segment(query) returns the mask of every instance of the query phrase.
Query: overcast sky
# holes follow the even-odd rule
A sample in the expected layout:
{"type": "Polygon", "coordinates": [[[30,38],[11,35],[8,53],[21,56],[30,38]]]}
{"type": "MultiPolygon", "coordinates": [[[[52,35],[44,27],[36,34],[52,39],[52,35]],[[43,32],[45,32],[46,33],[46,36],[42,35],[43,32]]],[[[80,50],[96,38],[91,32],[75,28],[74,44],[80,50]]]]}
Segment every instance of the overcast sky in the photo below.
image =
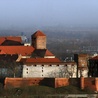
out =
{"type": "Polygon", "coordinates": [[[0,29],[5,29],[22,28],[35,27],[56,26],[60,25],[59,26],[78,26],[78,25],[83,26],[97,26],[98,28],[98,0],[0,0],[0,29]]]}

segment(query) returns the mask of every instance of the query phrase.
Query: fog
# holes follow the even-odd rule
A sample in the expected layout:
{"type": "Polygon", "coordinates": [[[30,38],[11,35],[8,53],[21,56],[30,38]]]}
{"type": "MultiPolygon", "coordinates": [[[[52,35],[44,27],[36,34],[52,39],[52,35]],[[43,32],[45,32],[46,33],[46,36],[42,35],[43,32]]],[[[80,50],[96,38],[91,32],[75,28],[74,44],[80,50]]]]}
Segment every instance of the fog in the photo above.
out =
{"type": "Polygon", "coordinates": [[[98,0],[0,0],[0,29],[10,29],[14,30],[21,29],[21,30],[35,28],[55,27],[57,26],[58,27],[62,26],[65,27],[67,26],[72,27],[78,26],[83,27],[98,27],[98,0]]]}

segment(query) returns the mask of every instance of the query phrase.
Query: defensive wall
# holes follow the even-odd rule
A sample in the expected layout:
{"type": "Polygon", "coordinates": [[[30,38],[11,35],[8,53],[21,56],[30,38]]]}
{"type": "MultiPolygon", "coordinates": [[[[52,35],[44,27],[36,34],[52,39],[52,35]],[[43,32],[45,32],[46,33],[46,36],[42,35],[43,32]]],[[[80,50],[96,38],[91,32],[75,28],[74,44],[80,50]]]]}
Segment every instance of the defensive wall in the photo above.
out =
{"type": "Polygon", "coordinates": [[[87,78],[81,77],[80,81],[81,80],[80,84],[82,85],[80,85],[81,89],[89,88],[90,89],[96,91],[98,91],[98,78],[96,77],[97,78],[91,77],[93,78],[87,78]]]}
{"type": "Polygon", "coordinates": [[[43,85],[53,87],[55,88],[69,85],[72,85],[80,87],[82,89],[88,88],[95,91],[98,91],[98,78],[86,78],[82,77],[80,78],[5,78],[4,85],[5,88],[14,87],[16,88],[17,87],[29,86],[38,85],[43,85]]]}

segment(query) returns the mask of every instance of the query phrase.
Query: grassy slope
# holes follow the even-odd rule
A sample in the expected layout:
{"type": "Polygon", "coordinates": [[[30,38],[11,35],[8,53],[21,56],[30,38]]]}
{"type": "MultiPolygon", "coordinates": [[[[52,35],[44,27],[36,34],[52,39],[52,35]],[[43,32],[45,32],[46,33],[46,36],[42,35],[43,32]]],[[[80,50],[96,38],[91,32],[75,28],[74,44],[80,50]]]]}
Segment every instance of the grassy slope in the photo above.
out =
{"type": "MultiPolygon", "coordinates": [[[[2,87],[0,90],[0,95],[1,97],[0,98],[2,98],[2,96],[10,96],[7,98],[13,98],[11,97],[16,98],[18,97],[19,98],[30,98],[27,96],[31,96],[33,98],[34,94],[35,95],[42,96],[50,95],[59,94],[85,94],[90,93],[90,94],[95,92],[92,91],[87,89],[83,90],[79,89],[79,87],[76,87],[71,85],[69,86],[63,87],[55,88],[44,86],[35,86],[20,88],[16,88],[4,90],[2,87]]],[[[37,97],[40,98],[45,98],[43,97],[37,97]]],[[[53,98],[51,97],[50,97],[48,98],[53,98]]],[[[38,98],[36,97],[35,97],[34,98],[38,98]]]]}

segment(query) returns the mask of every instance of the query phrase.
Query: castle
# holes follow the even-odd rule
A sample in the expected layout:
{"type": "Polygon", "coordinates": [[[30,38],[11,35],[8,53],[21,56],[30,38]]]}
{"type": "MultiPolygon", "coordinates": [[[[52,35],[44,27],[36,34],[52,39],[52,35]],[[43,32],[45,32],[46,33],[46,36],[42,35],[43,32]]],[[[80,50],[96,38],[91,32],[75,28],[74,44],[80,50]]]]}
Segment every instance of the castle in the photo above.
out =
{"type": "Polygon", "coordinates": [[[48,50],[46,46],[46,42],[47,40],[46,36],[43,32],[38,30],[39,31],[37,31],[33,34],[31,36],[31,45],[25,44],[23,46],[22,39],[21,41],[20,37],[1,37],[0,40],[1,38],[0,49],[0,56],[2,56],[1,59],[3,58],[7,60],[10,59],[14,60],[13,59],[17,62],[21,64],[22,68],[21,73],[23,78],[26,77],[77,77],[77,66],[75,62],[63,62],[59,59],[55,57],[55,55],[48,50]]]}
{"type": "MultiPolygon", "coordinates": [[[[58,79],[54,81],[63,81],[65,84],[61,84],[61,86],[62,86],[66,85],[65,81],[65,79],[68,83],[69,80],[68,79],[71,78],[75,78],[86,77],[86,78],[89,76],[98,76],[98,68],[97,63],[98,59],[91,58],[90,60],[90,64],[88,67],[88,63],[89,57],[87,54],[75,54],[74,57],[74,61],[67,62],[63,62],[47,49],[46,43],[47,39],[46,35],[41,31],[37,30],[34,34],[31,35],[31,44],[24,43],[23,45],[22,38],[18,36],[16,37],[11,36],[7,37],[0,37],[0,61],[4,60],[10,62],[14,61],[19,64],[19,68],[18,69],[21,75],[19,75],[17,76],[15,72],[14,75],[10,76],[9,76],[8,72],[11,71],[5,67],[0,67],[0,76],[9,77],[14,78],[12,77],[20,78],[21,81],[23,81],[22,78],[26,78],[29,82],[29,78],[33,78],[36,79],[31,81],[39,80],[34,84],[38,83],[45,78],[56,78],[58,79]],[[92,62],[94,66],[95,62],[97,67],[92,67],[92,62]],[[96,71],[94,75],[93,72],[94,74],[93,68],[97,70],[96,71]],[[92,68],[92,70],[88,69],[91,68],[92,68]],[[93,61],[94,61],[95,61],[94,64],[93,61]],[[62,78],[64,79],[61,79],[62,78]],[[67,77],[67,80],[66,79],[67,77]]],[[[81,82],[83,80],[84,82],[85,78],[84,81],[82,78],[81,82]]],[[[93,80],[98,82],[98,81],[97,80],[93,80]]],[[[6,81],[5,85],[7,83],[6,81]]],[[[31,85],[33,83],[32,81],[31,85]]],[[[13,66],[15,67],[14,64],[13,66]]],[[[8,64],[7,66],[9,66],[8,64]]],[[[60,82],[56,82],[58,83],[60,82]]]]}

